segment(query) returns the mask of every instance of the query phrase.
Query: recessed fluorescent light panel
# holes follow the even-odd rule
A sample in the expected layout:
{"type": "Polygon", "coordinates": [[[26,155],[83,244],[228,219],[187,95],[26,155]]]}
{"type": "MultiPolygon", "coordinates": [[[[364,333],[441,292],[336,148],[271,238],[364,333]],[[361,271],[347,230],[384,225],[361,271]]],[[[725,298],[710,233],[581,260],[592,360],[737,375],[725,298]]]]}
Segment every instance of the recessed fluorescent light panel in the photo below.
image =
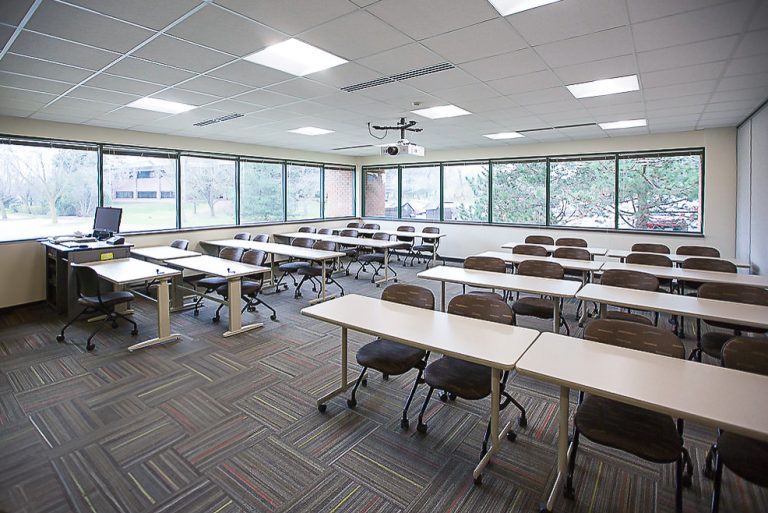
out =
{"type": "Polygon", "coordinates": [[[314,136],[321,135],[329,134],[334,132],[333,130],[329,130],[310,126],[311,127],[303,127],[287,131],[289,132],[304,135],[314,136]]]}
{"type": "Polygon", "coordinates": [[[490,2],[502,16],[506,16],[528,10],[545,5],[557,2],[561,0],[489,0],[490,2]]]}
{"type": "Polygon", "coordinates": [[[246,60],[298,76],[302,76],[337,66],[348,61],[318,48],[292,38],[245,57],[246,60]]]}
{"type": "Polygon", "coordinates": [[[639,90],[639,83],[636,75],[629,75],[615,78],[599,80],[588,82],[569,85],[567,87],[572,94],[577,98],[583,98],[622,93],[639,90]]]}
{"type": "Polygon", "coordinates": [[[523,135],[516,132],[499,132],[501,133],[487,134],[483,136],[487,138],[496,140],[511,139],[524,137],[523,135]]]}
{"type": "Polygon", "coordinates": [[[436,119],[468,115],[471,113],[454,105],[445,105],[443,106],[439,106],[411,111],[412,113],[432,119],[436,119]]]}
{"type": "Polygon", "coordinates": [[[128,107],[137,108],[147,110],[172,114],[176,114],[186,112],[196,108],[195,106],[169,101],[153,98],[146,97],[134,101],[126,105],[128,107]]]}
{"type": "Polygon", "coordinates": [[[646,119],[637,119],[633,120],[626,120],[613,122],[599,123],[600,127],[605,130],[618,129],[630,128],[639,127],[643,127],[647,125],[646,119]]]}

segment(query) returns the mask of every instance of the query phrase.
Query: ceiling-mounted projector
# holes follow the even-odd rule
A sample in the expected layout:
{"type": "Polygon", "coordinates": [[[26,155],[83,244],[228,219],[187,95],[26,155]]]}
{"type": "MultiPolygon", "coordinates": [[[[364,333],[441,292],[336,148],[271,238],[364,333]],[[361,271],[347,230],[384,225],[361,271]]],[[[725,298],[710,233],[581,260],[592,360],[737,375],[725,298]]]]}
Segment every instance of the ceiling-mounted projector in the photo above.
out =
{"type": "Polygon", "coordinates": [[[403,139],[395,143],[381,145],[381,155],[386,156],[416,156],[423,157],[425,154],[425,148],[423,147],[403,139]]]}

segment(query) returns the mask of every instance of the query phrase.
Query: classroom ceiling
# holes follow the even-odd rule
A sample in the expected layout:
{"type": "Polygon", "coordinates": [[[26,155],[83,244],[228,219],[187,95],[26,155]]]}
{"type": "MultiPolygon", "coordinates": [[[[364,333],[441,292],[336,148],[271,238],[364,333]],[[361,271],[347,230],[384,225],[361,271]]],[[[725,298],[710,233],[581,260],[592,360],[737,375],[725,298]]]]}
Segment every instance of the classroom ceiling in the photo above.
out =
{"type": "MultiPolygon", "coordinates": [[[[366,122],[392,123],[401,116],[417,119],[425,131],[410,138],[429,149],[452,149],[693,130],[737,125],[768,98],[768,0],[565,0],[503,18],[487,0],[129,0],[2,0],[0,8],[0,114],[12,116],[326,152],[336,147],[377,143],[368,134],[366,122]],[[299,77],[241,59],[246,55],[293,37],[344,58],[347,64],[299,77]],[[633,74],[639,75],[640,91],[577,100],[564,85],[633,74]],[[489,140],[484,134],[633,119],[647,118],[648,127],[605,131],[595,125],[531,132],[516,140],[489,140]],[[194,110],[173,116],[124,106],[145,96],[196,105],[194,110]],[[409,113],[412,109],[454,104],[472,113],[463,117],[429,120],[409,113]],[[411,78],[387,79],[397,74],[446,63],[450,69],[411,78]],[[335,131],[328,135],[308,136],[287,132],[307,125],[335,131]],[[386,83],[349,93],[340,89],[376,79],[386,83]],[[194,123],[235,113],[245,116],[201,127],[194,123]]],[[[338,152],[347,155],[369,155],[379,150],[366,148],[338,152]]]]}

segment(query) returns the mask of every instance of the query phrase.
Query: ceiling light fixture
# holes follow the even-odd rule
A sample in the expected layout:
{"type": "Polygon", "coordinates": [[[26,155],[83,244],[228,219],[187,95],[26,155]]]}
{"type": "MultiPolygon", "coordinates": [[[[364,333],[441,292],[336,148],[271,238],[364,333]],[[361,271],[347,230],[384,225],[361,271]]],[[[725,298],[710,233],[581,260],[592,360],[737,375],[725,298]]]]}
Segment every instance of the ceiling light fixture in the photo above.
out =
{"type": "Polygon", "coordinates": [[[319,135],[323,135],[331,133],[334,133],[334,131],[315,127],[307,126],[309,127],[303,127],[291,130],[288,130],[288,132],[304,135],[315,136],[319,135]]]}
{"type": "Polygon", "coordinates": [[[260,51],[244,57],[245,60],[266,66],[298,76],[302,76],[337,66],[349,62],[344,59],[296,39],[292,38],[268,47],[260,51]]]}
{"type": "Polygon", "coordinates": [[[498,132],[500,133],[486,134],[483,136],[490,139],[498,140],[507,139],[521,138],[525,136],[517,132],[498,132]]]}
{"type": "Polygon", "coordinates": [[[561,0],[488,0],[502,16],[506,16],[535,8],[560,1],[561,0]]]}
{"type": "Polygon", "coordinates": [[[472,113],[454,105],[445,105],[443,106],[438,106],[429,108],[413,110],[412,113],[432,119],[436,119],[468,115],[472,113]]]}
{"type": "Polygon", "coordinates": [[[646,119],[636,119],[632,120],[627,120],[611,122],[599,123],[600,127],[605,130],[618,129],[630,128],[639,127],[643,127],[647,125],[646,119]]]}
{"type": "Polygon", "coordinates": [[[639,90],[640,89],[637,75],[630,75],[608,79],[598,80],[570,85],[566,86],[573,95],[577,98],[583,98],[615,94],[639,90]]]}
{"type": "Polygon", "coordinates": [[[153,98],[146,97],[133,101],[125,106],[129,107],[171,114],[176,114],[186,112],[197,108],[196,106],[153,98]]]}

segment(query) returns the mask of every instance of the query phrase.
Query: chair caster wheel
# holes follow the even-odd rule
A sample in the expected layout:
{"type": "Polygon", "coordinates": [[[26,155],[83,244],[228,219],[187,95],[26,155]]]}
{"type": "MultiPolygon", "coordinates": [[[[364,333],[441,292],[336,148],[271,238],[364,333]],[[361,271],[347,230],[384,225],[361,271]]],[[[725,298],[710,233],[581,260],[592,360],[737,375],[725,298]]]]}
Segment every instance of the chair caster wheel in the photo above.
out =
{"type": "Polygon", "coordinates": [[[278,315],[274,314],[270,316],[270,319],[273,321],[277,321],[277,316],[278,315]]]}
{"type": "Polygon", "coordinates": [[[256,308],[254,307],[248,307],[247,310],[249,312],[255,312],[256,310],[256,308]]]}
{"type": "Polygon", "coordinates": [[[401,429],[406,430],[410,429],[409,428],[409,420],[405,418],[402,418],[400,424],[401,429]]]}
{"type": "Polygon", "coordinates": [[[213,323],[218,323],[220,322],[220,318],[218,317],[213,317],[212,320],[213,323]]]}
{"type": "Polygon", "coordinates": [[[710,465],[704,465],[702,469],[702,473],[705,478],[709,479],[713,479],[714,477],[714,472],[710,465]]]}
{"type": "Polygon", "coordinates": [[[348,408],[353,409],[356,407],[357,403],[355,399],[349,398],[351,399],[347,399],[347,404],[348,408]]]}
{"type": "Polygon", "coordinates": [[[357,280],[358,278],[358,276],[356,276],[353,278],[357,280]]]}
{"type": "Polygon", "coordinates": [[[569,500],[575,500],[575,490],[573,486],[568,486],[568,485],[564,488],[563,493],[564,497],[569,500]]]}
{"type": "Polygon", "coordinates": [[[552,513],[552,511],[547,508],[545,504],[541,504],[539,507],[539,513],[552,513]]]}
{"type": "Polygon", "coordinates": [[[138,334],[138,329],[135,329],[131,331],[131,335],[133,336],[137,336],[138,334]]]}
{"type": "Polygon", "coordinates": [[[95,344],[89,342],[86,346],[86,350],[89,351],[89,352],[94,350],[95,348],[95,344]]]}
{"type": "Polygon", "coordinates": [[[201,313],[197,310],[196,309],[193,313],[193,314],[195,317],[199,316],[199,313],[201,313]]]}
{"type": "Polygon", "coordinates": [[[516,440],[517,436],[517,434],[513,431],[508,431],[506,436],[507,438],[510,442],[514,442],[516,440]]]}
{"type": "Polygon", "coordinates": [[[368,383],[366,378],[365,378],[361,381],[361,385],[366,388],[368,383]]]}
{"type": "Polygon", "coordinates": [[[447,402],[448,398],[448,394],[446,393],[444,393],[439,396],[440,401],[445,402],[447,402]]]}
{"type": "Polygon", "coordinates": [[[692,476],[685,473],[682,477],[681,483],[683,487],[688,488],[692,487],[692,476]]]}
{"type": "Polygon", "coordinates": [[[420,421],[417,425],[417,431],[420,433],[426,433],[428,428],[429,427],[425,424],[421,422],[420,421]]]}
{"type": "Polygon", "coordinates": [[[326,411],[327,407],[327,405],[325,404],[319,404],[317,407],[319,412],[322,413],[323,413],[326,411]]]}
{"type": "Polygon", "coordinates": [[[376,288],[380,288],[380,284],[376,284],[376,288]]]}
{"type": "Polygon", "coordinates": [[[60,334],[56,336],[56,340],[61,343],[65,341],[65,336],[60,334]]]}
{"type": "Polygon", "coordinates": [[[384,381],[388,381],[389,379],[389,375],[387,374],[382,374],[382,378],[384,381]]]}
{"type": "Polygon", "coordinates": [[[456,400],[457,396],[457,395],[453,393],[449,393],[448,396],[449,400],[454,401],[456,400]]]}
{"type": "Polygon", "coordinates": [[[477,477],[473,479],[474,485],[479,486],[483,485],[482,484],[482,474],[477,477]]]}
{"type": "Polygon", "coordinates": [[[117,329],[118,327],[118,326],[117,322],[114,322],[114,320],[111,324],[112,329],[117,329]]]}
{"type": "Polygon", "coordinates": [[[523,415],[519,417],[518,421],[518,425],[521,427],[527,427],[527,419],[525,415],[523,415]]]}
{"type": "Polygon", "coordinates": [[[394,283],[398,283],[398,279],[396,278],[393,279],[394,283]]]}

